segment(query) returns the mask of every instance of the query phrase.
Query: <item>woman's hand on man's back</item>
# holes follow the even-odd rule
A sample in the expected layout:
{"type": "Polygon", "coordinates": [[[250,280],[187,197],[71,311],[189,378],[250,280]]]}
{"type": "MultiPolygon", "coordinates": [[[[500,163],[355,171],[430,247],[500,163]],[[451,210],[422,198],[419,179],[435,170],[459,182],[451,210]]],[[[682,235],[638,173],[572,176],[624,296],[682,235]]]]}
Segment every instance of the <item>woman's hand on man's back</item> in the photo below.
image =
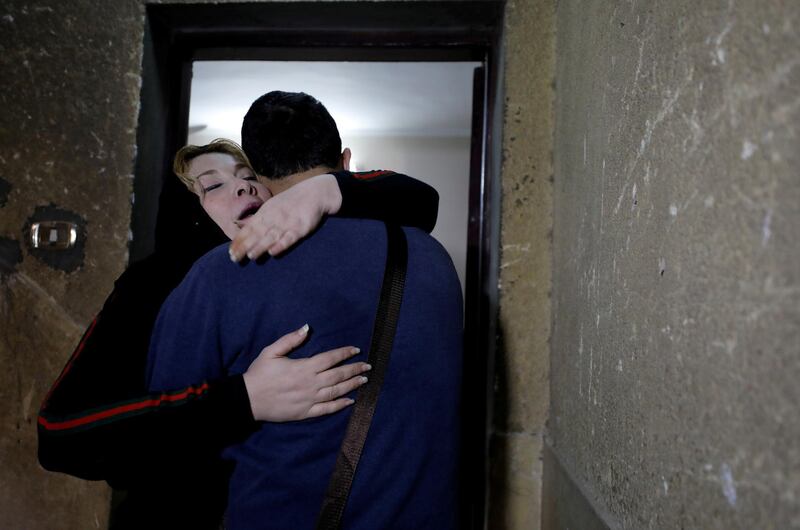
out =
{"type": "Polygon", "coordinates": [[[266,253],[275,256],[285,251],[314,230],[325,215],[332,215],[339,211],[342,203],[342,195],[335,177],[331,174],[322,174],[304,180],[266,201],[241,229],[231,243],[229,251],[232,260],[238,262],[245,258],[256,259],[266,253]]]}
{"type": "Polygon", "coordinates": [[[286,357],[290,352],[305,341],[308,331],[308,324],[299,329],[284,336],[263,350],[244,374],[244,380],[255,420],[278,422],[300,420],[338,412],[354,402],[345,396],[368,381],[363,375],[372,367],[363,362],[339,365],[344,361],[359,353],[359,348],[344,347],[317,354],[309,358],[293,359],[286,357]]]}

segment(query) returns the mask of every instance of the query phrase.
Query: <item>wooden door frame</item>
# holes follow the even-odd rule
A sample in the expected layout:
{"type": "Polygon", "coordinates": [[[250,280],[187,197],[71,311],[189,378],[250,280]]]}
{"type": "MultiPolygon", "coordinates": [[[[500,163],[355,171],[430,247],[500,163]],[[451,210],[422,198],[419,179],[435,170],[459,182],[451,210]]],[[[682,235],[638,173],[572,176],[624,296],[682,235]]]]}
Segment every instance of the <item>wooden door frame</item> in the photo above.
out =
{"type": "Polygon", "coordinates": [[[276,2],[237,4],[147,5],[144,48],[142,97],[137,135],[137,155],[134,186],[135,200],[132,216],[131,261],[143,258],[159,244],[157,238],[171,240],[206,219],[199,207],[191,219],[169,219],[170,209],[158,205],[191,200],[171,173],[171,157],[186,140],[192,64],[194,60],[237,60],[482,61],[482,101],[474,105],[473,130],[483,130],[481,138],[473,137],[465,303],[465,350],[463,407],[462,528],[479,529],[486,528],[488,488],[488,447],[491,422],[498,292],[497,288],[500,214],[500,163],[502,123],[501,53],[503,1],[364,2],[276,2]],[[156,235],[156,225],[175,227],[171,233],[156,235]]]}

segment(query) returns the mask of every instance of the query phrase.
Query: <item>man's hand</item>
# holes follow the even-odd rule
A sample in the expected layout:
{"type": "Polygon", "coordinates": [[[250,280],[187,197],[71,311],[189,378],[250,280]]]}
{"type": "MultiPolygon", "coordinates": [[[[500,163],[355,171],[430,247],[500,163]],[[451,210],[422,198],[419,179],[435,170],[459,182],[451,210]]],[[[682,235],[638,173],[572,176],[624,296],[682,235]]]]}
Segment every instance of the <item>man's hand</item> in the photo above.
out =
{"type": "Polygon", "coordinates": [[[335,177],[329,173],[312,177],[293,186],[265,202],[235,237],[228,249],[232,260],[238,262],[246,256],[251,259],[255,259],[267,252],[273,256],[280,254],[315,229],[324,215],[338,213],[342,202],[342,196],[335,177]]]}
{"type": "Polygon", "coordinates": [[[332,350],[305,359],[290,359],[285,356],[307,338],[308,324],[299,330],[288,334],[271,345],[265,348],[253,362],[243,376],[254,418],[260,421],[280,422],[306,419],[336,412],[352,404],[354,400],[343,397],[368,381],[362,374],[371,369],[371,365],[361,362],[336,366],[343,361],[359,353],[359,348],[345,347],[332,350]]]}

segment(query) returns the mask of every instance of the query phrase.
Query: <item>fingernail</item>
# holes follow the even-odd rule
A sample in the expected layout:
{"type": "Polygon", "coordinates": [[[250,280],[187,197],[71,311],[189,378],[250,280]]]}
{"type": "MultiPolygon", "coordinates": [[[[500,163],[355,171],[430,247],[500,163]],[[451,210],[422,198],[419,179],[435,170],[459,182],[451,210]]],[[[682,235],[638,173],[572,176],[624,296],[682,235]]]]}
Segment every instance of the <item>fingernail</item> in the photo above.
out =
{"type": "Polygon", "coordinates": [[[299,331],[300,335],[305,335],[308,333],[309,329],[309,325],[307,323],[302,327],[301,327],[299,331]]]}
{"type": "Polygon", "coordinates": [[[355,347],[351,349],[351,354],[355,355],[361,352],[360,348],[355,347]]]}
{"type": "Polygon", "coordinates": [[[350,398],[346,398],[348,399],[346,401],[348,405],[352,405],[354,402],[354,400],[350,398]]]}
{"type": "Polygon", "coordinates": [[[364,369],[366,371],[370,370],[372,369],[372,365],[368,364],[365,364],[364,369]]]}
{"type": "Polygon", "coordinates": [[[368,378],[364,376],[361,376],[360,379],[361,383],[363,384],[367,382],[368,382],[368,378]]]}
{"type": "Polygon", "coordinates": [[[230,246],[228,251],[230,259],[234,262],[238,262],[238,260],[237,256],[234,251],[230,246]]]}

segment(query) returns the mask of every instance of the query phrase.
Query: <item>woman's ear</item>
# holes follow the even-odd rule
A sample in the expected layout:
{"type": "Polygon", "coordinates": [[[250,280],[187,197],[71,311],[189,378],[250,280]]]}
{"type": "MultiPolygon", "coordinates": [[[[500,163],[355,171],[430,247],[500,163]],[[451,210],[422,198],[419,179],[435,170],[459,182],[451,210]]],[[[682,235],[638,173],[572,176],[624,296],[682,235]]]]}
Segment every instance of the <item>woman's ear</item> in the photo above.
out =
{"type": "Polygon", "coordinates": [[[352,155],[350,148],[345,148],[342,153],[341,158],[341,168],[347,171],[350,171],[350,163],[352,155]]]}

